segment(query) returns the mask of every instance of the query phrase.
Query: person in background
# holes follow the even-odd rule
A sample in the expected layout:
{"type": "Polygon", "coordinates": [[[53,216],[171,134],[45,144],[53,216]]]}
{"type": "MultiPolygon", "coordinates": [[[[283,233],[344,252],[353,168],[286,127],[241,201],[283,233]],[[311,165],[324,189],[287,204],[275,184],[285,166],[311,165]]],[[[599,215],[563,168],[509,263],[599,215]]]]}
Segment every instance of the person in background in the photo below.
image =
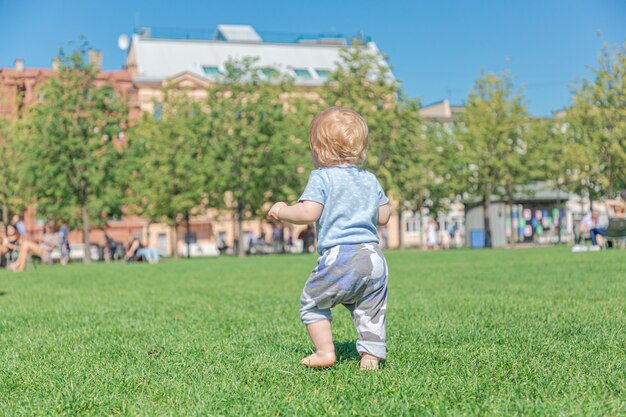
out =
{"type": "Polygon", "coordinates": [[[287,242],[288,249],[291,253],[291,251],[294,245],[294,241],[293,230],[290,228],[287,242]]]}
{"type": "Polygon", "coordinates": [[[12,222],[11,222],[17,229],[19,233],[22,237],[26,237],[26,227],[22,216],[15,214],[12,218],[12,222]]]}
{"type": "Polygon", "coordinates": [[[438,227],[437,223],[433,218],[428,222],[427,235],[427,245],[429,249],[435,250],[439,249],[438,232],[438,227]]]}
{"type": "Polygon", "coordinates": [[[579,232],[576,241],[577,244],[581,244],[587,235],[588,236],[591,230],[595,225],[599,216],[599,213],[596,209],[591,212],[584,215],[581,219],[579,225],[579,232]]]}
{"type": "Polygon", "coordinates": [[[314,245],[315,241],[315,228],[313,224],[308,224],[306,228],[306,233],[304,243],[304,248],[307,248],[306,249],[305,253],[310,253],[310,247],[314,245]]]}
{"type": "Polygon", "coordinates": [[[458,223],[454,221],[449,225],[450,227],[446,229],[450,238],[450,247],[456,247],[456,236],[458,228],[458,223]]]}
{"type": "Polygon", "coordinates": [[[26,265],[28,257],[31,254],[41,258],[42,262],[48,264],[52,263],[50,255],[52,251],[59,244],[58,234],[54,233],[53,227],[48,223],[44,228],[44,235],[42,241],[38,244],[32,241],[24,239],[15,225],[10,225],[7,229],[7,248],[19,252],[17,260],[7,267],[15,272],[19,272],[23,271],[26,265]]]}
{"type": "Polygon", "coordinates": [[[226,233],[222,231],[218,232],[217,242],[217,246],[220,253],[221,254],[225,254],[228,248],[228,246],[226,242],[226,233]]]}
{"type": "Polygon", "coordinates": [[[284,248],[283,244],[284,242],[284,236],[282,226],[278,223],[272,223],[272,229],[271,242],[274,253],[283,252],[284,248]]]}
{"type": "Polygon", "coordinates": [[[70,257],[69,234],[69,229],[66,223],[63,223],[60,227],[59,233],[60,241],[60,250],[61,254],[60,263],[65,266],[69,261],[70,257]]]}
{"type": "Polygon", "coordinates": [[[135,261],[144,260],[151,264],[155,264],[158,263],[160,258],[157,250],[153,248],[150,248],[143,244],[140,239],[140,236],[136,235],[131,241],[127,252],[125,256],[125,260],[130,262],[135,261]]]}
{"type": "Polygon", "coordinates": [[[0,267],[6,267],[7,261],[6,256],[9,251],[8,246],[7,248],[6,228],[5,224],[2,222],[0,222],[0,267]]]}
{"type": "MultiPolygon", "coordinates": [[[[609,219],[618,218],[624,218],[624,211],[626,211],[626,205],[624,202],[617,200],[605,200],[606,212],[609,218],[609,219]]],[[[602,226],[596,221],[595,227],[591,228],[590,233],[592,243],[592,247],[597,250],[604,245],[604,236],[606,235],[607,225],[602,226]]],[[[609,244],[610,247],[610,241],[609,244]]]]}
{"type": "Polygon", "coordinates": [[[48,221],[44,227],[44,232],[42,240],[39,242],[39,246],[42,252],[41,258],[43,263],[48,264],[52,264],[51,253],[55,248],[60,248],[61,238],[60,233],[56,232],[54,222],[48,221]]]}

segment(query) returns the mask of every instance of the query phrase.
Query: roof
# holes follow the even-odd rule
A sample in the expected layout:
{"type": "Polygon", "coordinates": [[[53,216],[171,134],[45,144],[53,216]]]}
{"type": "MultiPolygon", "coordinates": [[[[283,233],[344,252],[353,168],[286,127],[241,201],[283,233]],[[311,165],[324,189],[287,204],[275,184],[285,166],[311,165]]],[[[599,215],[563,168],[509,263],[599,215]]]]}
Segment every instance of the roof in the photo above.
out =
{"type": "Polygon", "coordinates": [[[453,119],[452,118],[455,113],[460,113],[464,112],[464,107],[459,105],[451,105],[448,99],[444,99],[437,102],[421,107],[419,111],[421,116],[427,119],[448,121],[453,119]]]}
{"type": "MultiPolygon", "coordinates": [[[[554,185],[547,181],[537,181],[523,186],[517,187],[513,194],[513,200],[514,204],[526,203],[527,204],[533,203],[562,201],[564,202],[577,196],[572,193],[554,188],[554,185]]],[[[508,199],[504,194],[504,190],[500,190],[500,193],[495,193],[491,195],[491,202],[496,203],[501,202],[506,203],[508,199]]],[[[483,203],[477,198],[468,200],[466,206],[469,208],[479,206],[483,203]]]]}
{"type": "MultiPolygon", "coordinates": [[[[213,81],[219,76],[216,71],[224,72],[225,63],[230,59],[240,59],[246,57],[258,57],[257,66],[262,67],[273,67],[284,73],[292,75],[297,85],[320,86],[326,81],[327,71],[333,71],[340,58],[339,54],[344,42],[332,41],[323,37],[317,41],[304,38],[297,42],[264,42],[251,26],[241,26],[219,25],[216,39],[192,39],[160,38],[152,36],[150,30],[145,30],[138,34],[133,35],[128,57],[128,68],[135,68],[135,81],[144,82],[159,82],[185,72],[213,81]],[[294,70],[303,70],[297,76],[294,70]]],[[[367,42],[367,49],[383,58],[374,42],[367,42]]]]}
{"type": "Polygon", "coordinates": [[[234,41],[261,42],[261,38],[252,26],[244,25],[218,25],[217,30],[218,32],[216,38],[220,40],[230,41],[234,41]]]}

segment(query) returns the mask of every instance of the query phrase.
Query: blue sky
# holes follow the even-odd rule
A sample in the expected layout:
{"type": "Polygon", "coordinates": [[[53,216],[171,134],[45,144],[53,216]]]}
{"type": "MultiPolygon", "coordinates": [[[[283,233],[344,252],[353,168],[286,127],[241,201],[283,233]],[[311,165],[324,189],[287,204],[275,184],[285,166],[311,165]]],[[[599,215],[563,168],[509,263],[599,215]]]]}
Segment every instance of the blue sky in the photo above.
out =
{"type": "Polygon", "coordinates": [[[117,48],[117,38],[122,33],[130,34],[135,26],[171,27],[212,30],[219,24],[251,24],[261,32],[316,33],[331,31],[353,36],[361,31],[372,38],[389,57],[395,74],[403,83],[404,90],[412,97],[418,97],[426,104],[450,97],[454,103],[461,103],[481,69],[497,72],[508,68],[518,86],[524,86],[528,105],[532,115],[546,115],[567,105],[571,84],[588,75],[603,42],[613,44],[626,41],[626,0],[567,0],[383,1],[264,1],[260,0],[216,1],[211,0],[175,2],[134,0],[64,0],[0,0],[0,67],[11,67],[16,58],[24,58],[28,67],[47,67],[60,46],[84,34],[95,48],[102,49],[105,69],[119,69],[123,64],[126,55],[117,48]]]}

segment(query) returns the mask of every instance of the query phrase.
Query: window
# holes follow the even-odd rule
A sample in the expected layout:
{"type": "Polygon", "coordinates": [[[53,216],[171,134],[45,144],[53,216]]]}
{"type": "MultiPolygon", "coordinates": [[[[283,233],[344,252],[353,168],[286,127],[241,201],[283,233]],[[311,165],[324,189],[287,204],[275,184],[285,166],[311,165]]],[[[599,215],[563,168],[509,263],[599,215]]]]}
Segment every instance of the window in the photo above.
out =
{"type": "Polygon", "coordinates": [[[279,71],[276,69],[272,67],[265,67],[261,69],[261,71],[262,75],[267,78],[274,78],[278,76],[279,75],[279,71]]]}
{"type": "Polygon", "coordinates": [[[184,236],[184,240],[185,244],[193,244],[197,243],[197,234],[198,233],[189,231],[190,232],[185,232],[184,236]]]}
{"type": "Polygon", "coordinates": [[[220,75],[221,73],[218,67],[216,66],[203,66],[202,68],[205,75],[220,75]]]}
{"type": "Polygon", "coordinates": [[[295,72],[296,77],[301,78],[312,78],[311,74],[308,69],[304,69],[300,68],[302,69],[294,69],[294,74],[295,72]]]}
{"type": "Polygon", "coordinates": [[[406,236],[412,236],[420,234],[420,220],[418,214],[414,213],[405,212],[403,218],[405,225],[406,236]]]}
{"type": "Polygon", "coordinates": [[[162,116],[163,104],[160,102],[156,102],[154,105],[154,111],[153,115],[155,120],[161,120],[162,116]]]}
{"type": "Polygon", "coordinates": [[[319,78],[328,78],[330,71],[322,69],[315,69],[315,71],[317,74],[319,78]]]}

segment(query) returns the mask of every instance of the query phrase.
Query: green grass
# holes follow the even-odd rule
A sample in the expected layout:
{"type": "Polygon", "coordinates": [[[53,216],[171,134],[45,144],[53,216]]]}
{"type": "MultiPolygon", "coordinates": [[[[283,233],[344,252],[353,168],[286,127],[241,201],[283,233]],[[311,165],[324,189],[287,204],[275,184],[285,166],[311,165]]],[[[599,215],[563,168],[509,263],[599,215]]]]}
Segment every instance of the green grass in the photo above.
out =
{"type": "Polygon", "coordinates": [[[386,253],[391,271],[388,314],[388,360],[381,372],[360,372],[354,344],[356,336],[347,309],[335,309],[334,332],[339,360],[330,370],[310,370],[298,366],[298,361],[312,349],[298,316],[299,294],[316,259],[312,256],[229,258],[168,262],[157,265],[102,264],[41,267],[19,274],[0,272],[0,415],[335,415],[339,416],[462,415],[626,415],[626,251],[572,254],[565,248],[547,249],[386,253]]]}

